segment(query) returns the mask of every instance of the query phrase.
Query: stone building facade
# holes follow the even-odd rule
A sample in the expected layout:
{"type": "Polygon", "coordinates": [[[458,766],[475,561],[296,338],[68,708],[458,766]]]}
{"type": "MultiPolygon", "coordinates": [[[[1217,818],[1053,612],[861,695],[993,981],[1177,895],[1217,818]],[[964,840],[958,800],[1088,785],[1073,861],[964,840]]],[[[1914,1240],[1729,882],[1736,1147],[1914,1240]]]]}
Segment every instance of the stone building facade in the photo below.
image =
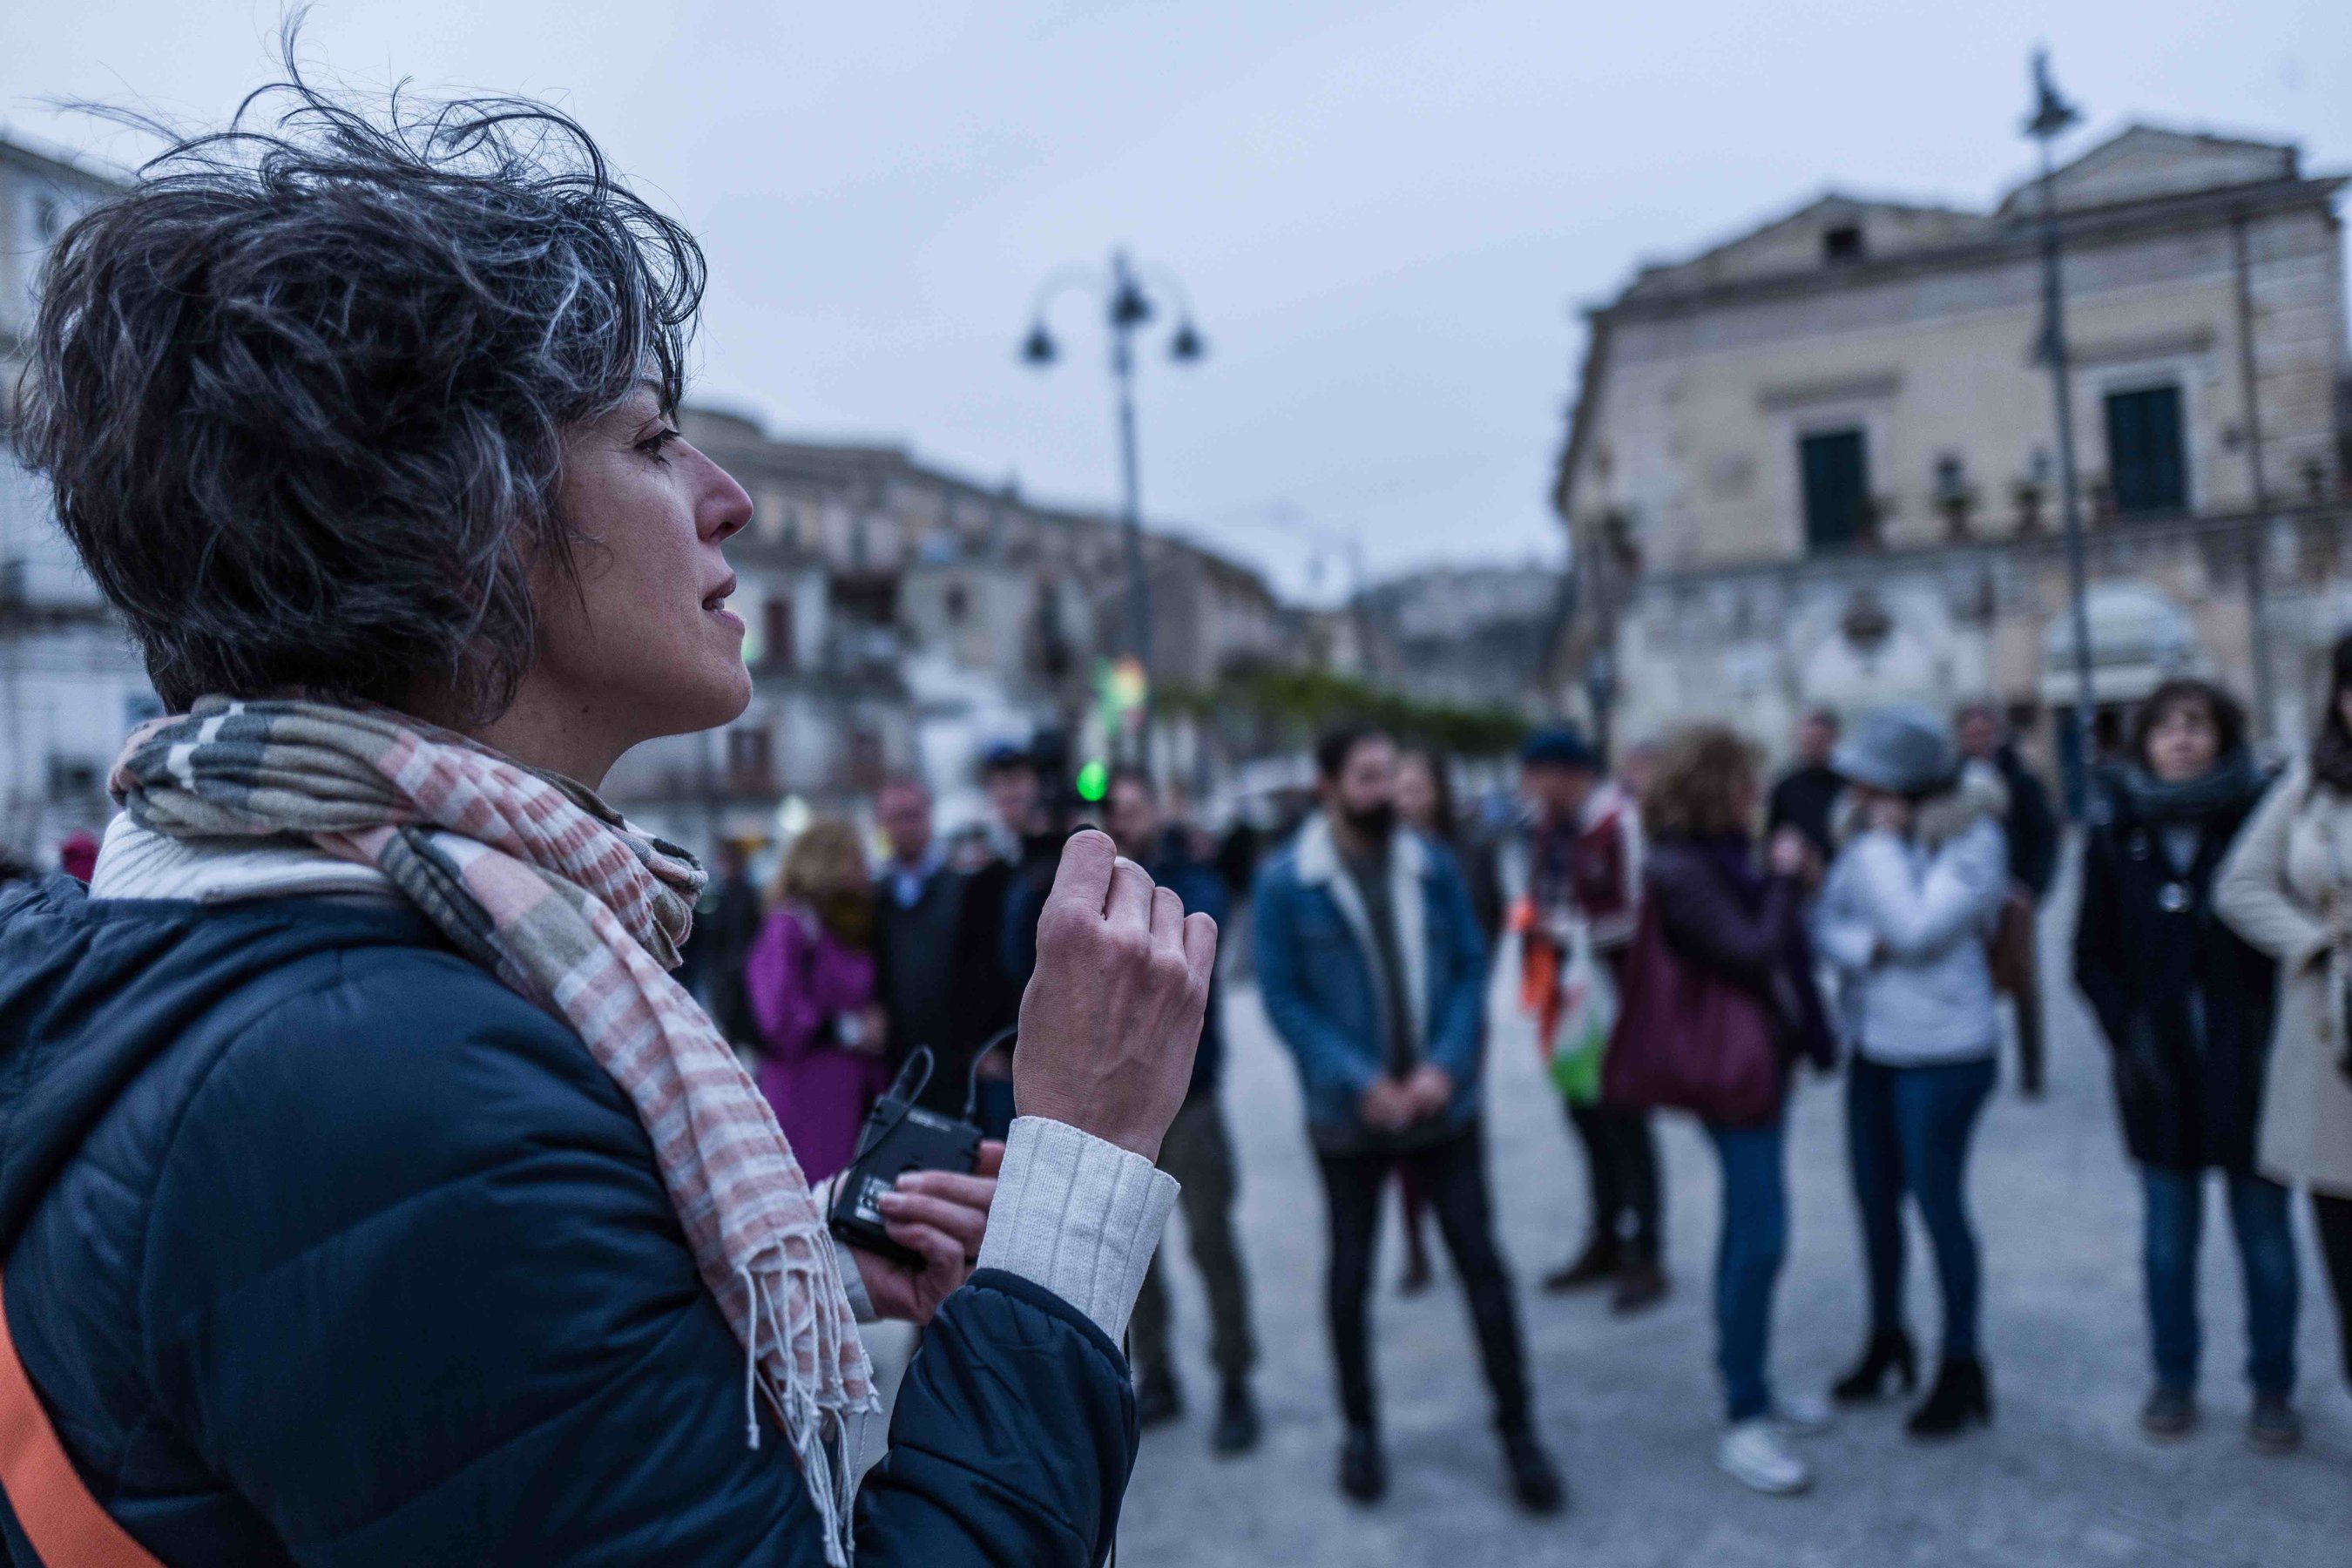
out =
{"type": "Polygon", "coordinates": [[[79,162],[0,139],[0,847],[47,864],[67,833],[101,826],[110,807],[104,790],[105,773],[130,727],[160,710],[143,668],[54,524],[47,488],[13,459],[9,436],[36,305],[35,284],[53,242],[78,214],[121,188],[113,175],[79,162]]]}
{"type": "Polygon", "coordinates": [[[1559,570],[1534,561],[1514,565],[1437,565],[1404,574],[1372,585],[1355,595],[1346,613],[1361,645],[1355,674],[1426,703],[1468,710],[1498,709],[1547,717],[1554,705],[1554,691],[1541,678],[1545,650],[1557,635],[1564,585],[1559,570]]]}
{"type": "MultiPolygon", "coordinates": [[[[2050,378],[2042,357],[2038,181],[1983,214],[1831,195],[1686,262],[1645,268],[1616,300],[1591,312],[1591,334],[1555,496],[1579,564],[1563,672],[1629,736],[1701,714],[1725,716],[1776,742],[1803,708],[1983,694],[2056,746],[2074,700],[2050,378]]],[[[2164,674],[2190,668],[2219,675],[2255,703],[2263,733],[2288,737],[2305,728],[2313,662],[2352,607],[2352,562],[2344,561],[2347,361],[2340,177],[2306,175],[2294,148],[2137,126],[2079,156],[2056,173],[2080,485],[2088,530],[2096,699],[2109,727],[2164,674]]]]}

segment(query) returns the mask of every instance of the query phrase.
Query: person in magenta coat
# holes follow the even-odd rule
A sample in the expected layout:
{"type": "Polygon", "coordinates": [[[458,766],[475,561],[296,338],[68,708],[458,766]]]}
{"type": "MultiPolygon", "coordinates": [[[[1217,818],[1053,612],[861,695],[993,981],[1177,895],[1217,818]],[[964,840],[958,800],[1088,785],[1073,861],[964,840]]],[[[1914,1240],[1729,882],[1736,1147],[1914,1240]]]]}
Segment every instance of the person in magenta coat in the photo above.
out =
{"type": "Polygon", "coordinates": [[[877,1000],[873,940],[875,915],[870,879],[856,833],[848,824],[830,819],[814,824],[793,843],[779,873],[769,914],[745,962],[745,987],[759,1037],[757,1080],[811,1183],[820,1181],[849,1164],[865,1115],[887,1084],[885,1024],[877,1000]]]}

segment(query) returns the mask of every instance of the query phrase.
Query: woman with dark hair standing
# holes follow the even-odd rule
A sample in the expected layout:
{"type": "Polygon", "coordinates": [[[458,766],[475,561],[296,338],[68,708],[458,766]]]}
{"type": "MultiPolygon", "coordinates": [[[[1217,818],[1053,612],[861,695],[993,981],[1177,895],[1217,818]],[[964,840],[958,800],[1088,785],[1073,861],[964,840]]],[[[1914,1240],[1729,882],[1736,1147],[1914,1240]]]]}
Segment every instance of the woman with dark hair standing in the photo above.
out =
{"type": "Polygon", "coordinates": [[[2228,694],[2200,679],[2162,684],[2138,710],[2130,761],[2105,782],[2105,818],[2094,824],[2085,850],[2074,952],[2074,977],[2105,1036],[2126,1146],[2141,1171],[2145,1199],[2144,1267],[2156,1382],[2140,1415],[2151,1436],[2179,1436],[2195,1425],[2200,1343],[2196,1289],[2206,1171],[2221,1171],[2245,1288],[2253,1405],[2249,1435],[2257,1447],[2279,1452],[2300,1441],[2300,1423],[2292,1408],[2298,1285],[2287,1190],[2254,1171],[2254,1142],[2272,1024],[2275,966],[2218,920],[2211,897],[2216,871],[2266,784],[2244,743],[2242,713],[2228,694]]]}
{"type": "Polygon", "coordinates": [[[1738,1048],[1736,1042],[1651,1038],[1643,1024],[1664,1016],[1646,1009],[1633,990],[1662,973],[1657,959],[1667,956],[1678,986],[1693,970],[1727,983],[1749,998],[1748,1015],[1766,1021],[1777,1090],[1760,1114],[1701,1111],[1702,1124],[1718,1157],[1723,1180],[1715,1297],[1717,1363],[1724,1384],[1727,1426],[1717,1451],[1719,1468],[1753,1490],[1785,1496],[1811,1485],[1811,1468],[1784,1441],[1787,1431],[1818,1428],[1826,1413],[1774,1397],[1767,1370],[1772,1302],[1787,1247],[1786,1104],[1790,1077],[1800,1058],[1827,1069],[1835,1060],[1803,928],[1805,847],[1794,828],[1775,835],[1759,866],[1754,835],[1765,805],[1760,759],[1753,747],[1727,729],[1702,726],[1670,739],[1658,750],[1641,806],[1648,844],[1644,869],[1645,914],[1627,963],[1625,1010],[1609,1047],[1613,1079],[1625,1066],[1616,1057],[1682,1050],[1738,1048]],[[1644,951],[1662,941],[1665,955],[1644,951]]]}
{"type": "Polygon", "coordinates": [[[1836,747],[1830,764],[1848,786],[1837,827],[1844,842],[1824,882],[1814,916],[1822,955],[1840,972],[1843,1023],[1853,1056],[1848,1070],[1848,1146],[1866,1266],[1871,1333],[1863,1359],[1832,1390],[1843,1402],[1875,1399],[1890,1372],[1910,1387],[1916,1362],[1904,1315],[1904,1197],[1916,1202],[1931,1241],[1943,1308],[1941,1359],[1933,1389],[1906,1422],[1913,1436],[1944,1437],[1992,1417],[1990,1387],[1979,1344],[1979,1251],[1967,1201],[1968,1160],[1975,1124],[1994,1085],[2000,1026],[1986,950],[2010,885],[2001,819],[2007,798],[1997,773],[1982,763],[1963,767],[1948,724],[1931,710],[1904,704],[1870,712],[1836,747]]]}
{"type": "MultiPolygon", "coordinates": [[[[1447,764],[1442,754],[1423,746],[1405,746],[1398,750],[1394,790],[1398,816],[1408,826],[1451,851],[1456,858],[1491,964],[1503,918],[1502,898],[1494,846],[1465,835],[1455,809],[1447,764]]],[[[1400,1289],[1409,1296],[1427,1289],[1433,1278],[1425,1235],[1426,1204],[1412,1166],[1398,1168],[1406,1256],[1400,1289]]]]}
{"type": "Polygon", "coordinates": [[[2263,1089],[2255,1162],[2263,1176],[2307,1190],[2337,1311],[2346,1375],[2352,1380],[2352,635],[2334,645],[2326,704],[2308,756],[2276,784],[2245,826],[2217,876],[2213,895],[2218,912],[2246,942],[2276,960],[2278,970],[2276,1020],[2263,1089]]]}
{"type": "Polygon", "coordinates": [[[6,1281],[0,1390],[15,1451],[0,1531],[14,1562],[435,1563],[1100,1562],[1134,1457],[1132,1397],[1117,1342],[1174,1192],[1151,1163],[1186,1084],[1215,934],[1092,834],[1073,841],[1043,921],[1001,1193],[986,1176],[924,1172],[880,1200],[889,1236],[919,1264],[837,1246],[791,1147],[724,1038],[669,976],[703,876],[691,858],[622,820],[593,791],[617,756],[641,741],[729,721],[750,697],[722,545],[751,515],[743,489],[682,437],[675,419],[703,268],[692,237],[627,192],[571,121],[515,100],[359,113],[293,80],[278,121],[181,144],[57,241],[33,333],[21,437],[82,561],[138,642],[168,715],[136,732],[110,778],[119,803],[88,893],[64,878],[0,892],[0,1242],[6,1281]],[[890,1447],[852,1511],[854,1419],[878,1405],[855,1319],[872,1313],[931,1324],[898,1395],[890,1447]]]}
{"type": "Polygon", "coordinates": [[[1494,842],[1467,829],[1456,807],[1446,757],[1424,746],[1402,746],[1398,751],[1395,789],[1398,812],[1409,826],[1452,851],[1460,866],[1475,919],[1492,962],[1506,913],[1494,842]]]}

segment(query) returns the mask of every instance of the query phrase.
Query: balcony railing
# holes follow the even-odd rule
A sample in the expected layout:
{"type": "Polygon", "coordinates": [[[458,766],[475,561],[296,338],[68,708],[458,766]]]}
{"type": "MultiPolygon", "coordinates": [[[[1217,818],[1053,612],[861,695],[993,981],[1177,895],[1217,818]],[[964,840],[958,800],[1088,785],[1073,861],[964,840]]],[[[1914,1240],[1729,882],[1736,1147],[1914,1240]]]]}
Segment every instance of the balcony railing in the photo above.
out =
{"type": "MultiPolygon", "coordinates": [[[[2316,580],[2333,573],[2352,534],[2352,502],[2330,502],[2272,508],[2266,511],[2117,519],[2085,523],[2084,538],[2094,568],[2117,554],[2184,548],[2199,548],[2214,559],[2243,559],[2245,551],[2282,538],[2292,542],[2291,566],[2281,563],[2266,573],[2266,580],[2316,580]]],[[[2031,532],[1887,544],[1869,550],[1729,561],[1644,570],[1637,563],[1621,563],[1612,573],[1633,577],[1633,586],[1671,587],[1703,582],[1775,577],[1875,578],[1898,566],[1932,566],[1939,562],[2007,558],[2034,561],[2059,559],[2064,551],[2063,531],[2049,528],[2031,532]]]]}

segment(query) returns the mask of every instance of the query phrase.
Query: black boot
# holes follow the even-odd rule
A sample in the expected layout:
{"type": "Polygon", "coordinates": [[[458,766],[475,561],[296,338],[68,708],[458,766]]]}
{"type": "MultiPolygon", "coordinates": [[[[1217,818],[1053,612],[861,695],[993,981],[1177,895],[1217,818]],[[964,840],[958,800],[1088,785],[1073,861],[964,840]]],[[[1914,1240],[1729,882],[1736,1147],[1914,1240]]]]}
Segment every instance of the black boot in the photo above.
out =
{"type": "Polygon", "coordinates": [[[1212,1437],[1212,1451],[1222,1458],[1246,1453],[1257,1447],[1261,1433],[1261,1422],[1247,1379],[1244,1376],[1229,1376],[1224,1383],[1212,1437]]]}
{"type": "Polygon", "coordinates": [[[1151,1428],[1181,1417],[1183,1406],[1181,1389],[1171,1369],[1163,1365],[1147,1369],[1139,1379],[1136,1395],[1137,1418],[1139,1428],[1151,1428]]]}
{"type": "Polygon", "coordinates": [[[1990,1425],[1991,1418],[1989,1382],[1981,1361],[1974,1357],[1953,1357],[1943,1361],[1928,1397],[1908,1419],[1906,1429],[1915,1437],[1936,1438],[1955,1436],[1970,1424],[1990,1425]]]}
{"type": "Polygon", "coordinates": [[[1603,1233],[1595,1235],[1578,1258],[1545,1278],[1541,1286],[1545,1291],[1554,1293],[1571,1291],[1612,1282],[1617,1277],[1621,1265],[1621,1247],[1615,1237],[1603,1233]]]}
{"type": "Polygon", "coordinates": [[[1886,1373],[1891,1370],[1898,1375],[1903,1394],[1908,1394],[1916,1386],[1916,1352],[1907,1332],[1898,1330],[1873,1335],[1860,1362],[1832,1386],[1832,1399],[1841,1404],[1868,1403],[1882,1397],[1886,1373]]]}
{"type": "Polygon", "coordinates": [[[1338,1479],[1341,1490],[1353,1500],[1367,1504],[1377,1502],[1385,1495],[1388,1483],[1387,1466],[1377,1432],[1368,1427],[1350,1427],[1343,1442],[1338,1479]]]}
{"type": "Polygon", "coordinates": [[[1539,1516],[1559,1513],[1568,1504],[1568,1488],[1559,1470],[1528,1424],[1503,1426],[1500,1432],[1514,1495],[1522,1508],[1539,1516]]]}

